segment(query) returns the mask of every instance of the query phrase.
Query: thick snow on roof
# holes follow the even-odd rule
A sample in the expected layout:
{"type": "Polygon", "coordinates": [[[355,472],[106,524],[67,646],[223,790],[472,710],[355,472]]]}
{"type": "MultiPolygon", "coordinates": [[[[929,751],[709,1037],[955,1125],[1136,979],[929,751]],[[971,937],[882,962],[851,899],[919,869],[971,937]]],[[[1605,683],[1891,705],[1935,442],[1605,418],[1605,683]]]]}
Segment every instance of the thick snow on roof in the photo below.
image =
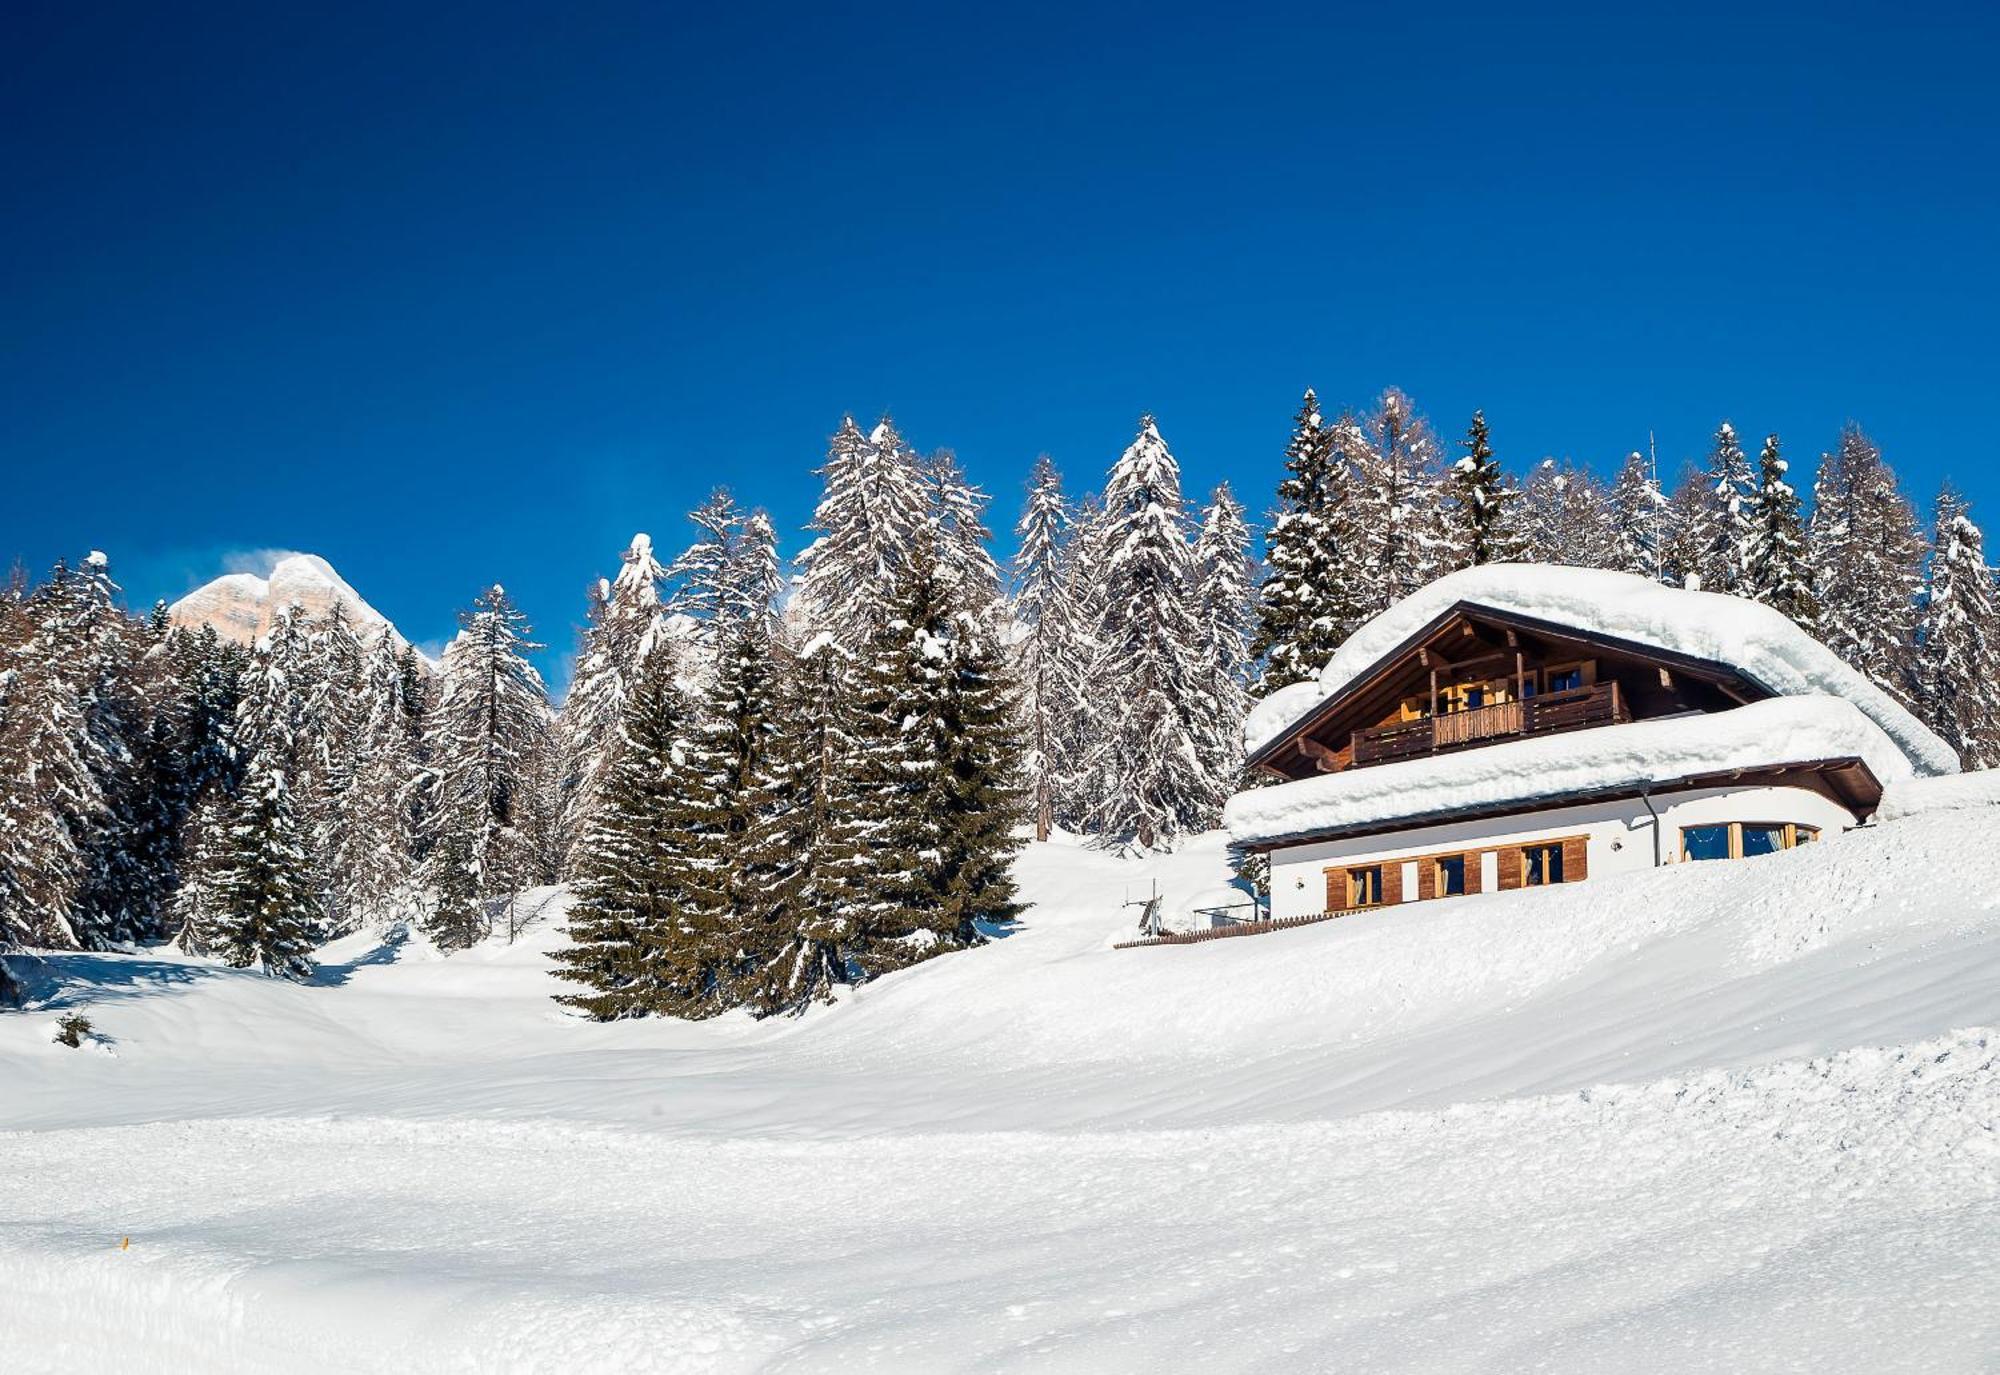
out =
{"type": "Polygon", "coordinates": [[[1610,571],[1531,564],[1493,564],[1453,573],[1435,581],[1367,622],[1339,648],[1314,684],[1295,684],[1261,702],[1245,723],[1245,747],[1252,754],[1358,678],[1406,640],[1459,603],[1520,615],[1730,666],[1778,696],[1826,695],[1850,702],[1889,736],[1919,776],[1956,772],[1960,763],[1950,747],[1896,702],[1776,610],[1744,598],[1668,587],[1646,578],[1610,571]]]}
{"type": "Polygon", "coordinates": [[[2000,806],[2000,770],[1979,770],[1949,776],[1912,779],[1887,786],[1875,819],[1888,821],[1942,811],[1975,810],[2000,806]]]}
{"type": "Polygon", "coordinates": [[[1355,769],[1239,793],[1228,802],[1223,819],[1233,841],[1247,844],[1508,806],[1773,764],[1861,758],[1884,784],[1910,779],[1914,770],[1902,751],[1854,705],[1836,697],[1773,698],[1717,713],[1672,717],[1518,740],[1471,750],[1355,769]]]}

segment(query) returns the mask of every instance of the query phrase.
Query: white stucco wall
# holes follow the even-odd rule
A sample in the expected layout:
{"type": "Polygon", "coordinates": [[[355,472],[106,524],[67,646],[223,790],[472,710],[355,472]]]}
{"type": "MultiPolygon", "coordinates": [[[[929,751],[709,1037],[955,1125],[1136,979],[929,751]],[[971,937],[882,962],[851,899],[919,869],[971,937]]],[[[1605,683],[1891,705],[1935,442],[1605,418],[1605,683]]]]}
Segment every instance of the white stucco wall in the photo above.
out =
{"type": "MultiPolygon", "coordinates": [[[[1588,872],[1594,878],[1655,865],[1655,823],[1643,801],[1633,800],[1556,808],[1479,821],[1450,823],[1364,837],[1280,847],[1271,854],[1271,916],[1279,918],[1317,913],[1325,908],[1325,872],[1327,868],[1404,861],[1404,901],[1416,901],[1415,857],[1579,835],[1587,836],[1588,872]]],[[[1724,788],[1655,795],[1651,802],[1659,814],[1659,863],[1679,862],[1680,827],[1725,822],[1787,822],[1816,826],[1827,839],[1856,824],[1854,815],[1811,789],[1788,787],[1724,788]]],[[[1497,888],[1497,861],[1489,854],[1482,864],[1482,892],[1497,888]]]]}

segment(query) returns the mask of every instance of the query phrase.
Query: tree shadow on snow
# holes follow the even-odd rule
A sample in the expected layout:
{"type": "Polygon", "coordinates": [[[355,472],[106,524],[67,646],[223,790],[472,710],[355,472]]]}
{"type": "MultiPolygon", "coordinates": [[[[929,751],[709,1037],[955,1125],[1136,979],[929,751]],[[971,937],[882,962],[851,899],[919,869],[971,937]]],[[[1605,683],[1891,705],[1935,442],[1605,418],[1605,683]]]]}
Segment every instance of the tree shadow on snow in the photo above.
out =
{"type": "Polygon", "coordinates": [[[395,962],[402,947],[409,938],[407,927],[399,927],[386,934],[380,943],[363,954],[345,962],[318,965],[307,982],[313,986],[338,987],[348,983],[355,971],[365,967],[389,965],[395,962]]]}
{"type": "Polygon", "coordinates": [[[188,986],[218,976],[215,969],[133,955],[87,952],[58,952],[25,954],[17,952],[9,955],[9,966],[23,987],[23,1007],[40,1012],[140,997],[172,987],[188,986]]]}

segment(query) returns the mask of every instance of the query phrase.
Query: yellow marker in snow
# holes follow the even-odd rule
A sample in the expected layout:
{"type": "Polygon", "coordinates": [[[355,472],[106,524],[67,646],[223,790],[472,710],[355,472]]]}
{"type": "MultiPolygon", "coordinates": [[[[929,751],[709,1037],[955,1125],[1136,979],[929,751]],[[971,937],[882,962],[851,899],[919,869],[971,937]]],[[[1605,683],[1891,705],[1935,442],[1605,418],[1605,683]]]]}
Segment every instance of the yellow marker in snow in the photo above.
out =
{"type": "Polygon", "coordinates": [[[121,1244],[121,1251],[128,1251],[130,1246],[130,1238],[128,1234],[123,1240],[121,1244]]]}

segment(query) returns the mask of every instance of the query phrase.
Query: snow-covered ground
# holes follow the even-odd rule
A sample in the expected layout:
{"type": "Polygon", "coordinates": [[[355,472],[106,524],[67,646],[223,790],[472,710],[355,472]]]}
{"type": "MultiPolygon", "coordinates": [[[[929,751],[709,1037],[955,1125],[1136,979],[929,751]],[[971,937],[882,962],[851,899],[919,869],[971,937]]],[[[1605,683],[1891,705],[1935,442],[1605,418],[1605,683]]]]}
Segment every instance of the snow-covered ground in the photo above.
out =
{"type": "Polygon", "coordinates": [[[318,985],[295,987],[166,955],[59,957],[70,992],[0,1023],[0,1364],[7,1371],[1168,1370],[1994,1370],[2000,1361],[2000,809],[1957,796],[1895,822],[1786,854],[1407,907],[1249,939],[1114,952],[1155,879],[1173,908],[1222,878],[1219,839],[1151,863],[1038,845],[1019,864],[1032,909],[1016,935],[891,977],[798,1021],[596,1026],[564,1017],[547,998],[560,897],[547,893],[526,936],[444,960],[420,945],[336,949],[318,985]],[[51,1043],[55,1018],[79,1001],[108,1042],[74,1051],[51,1043]]]}

